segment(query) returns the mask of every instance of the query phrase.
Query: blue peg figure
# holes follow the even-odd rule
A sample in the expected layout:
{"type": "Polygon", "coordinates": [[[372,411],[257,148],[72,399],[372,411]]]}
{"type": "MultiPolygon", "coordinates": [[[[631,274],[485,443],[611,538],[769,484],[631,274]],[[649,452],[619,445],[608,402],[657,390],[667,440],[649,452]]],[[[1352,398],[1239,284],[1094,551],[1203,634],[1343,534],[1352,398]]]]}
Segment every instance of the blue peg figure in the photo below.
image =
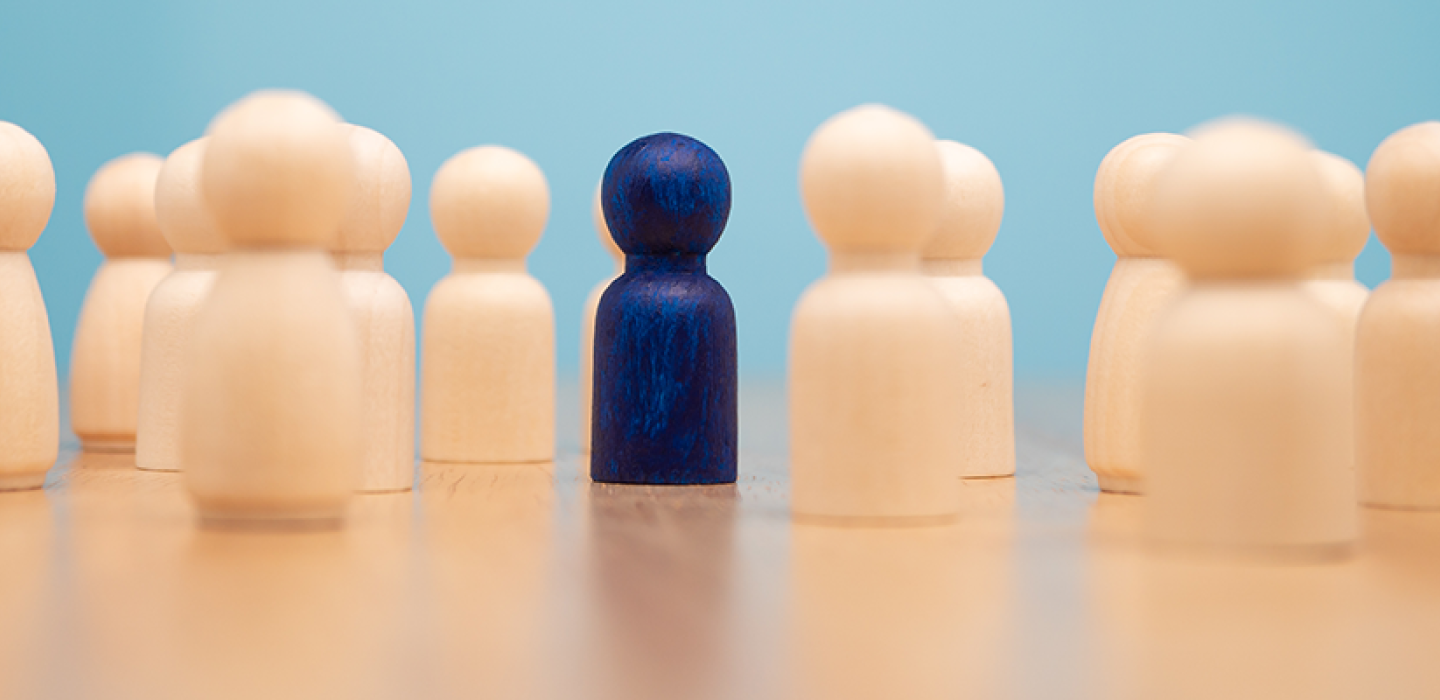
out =
{"type": "Polygon", "coordinates": [[[591,476],[595,482],[646,484],[716,484],[736,481],[738,430],[736,325],[733,305],[724,288],[706,273],[705,257],[720,238],[731,207],[731,188],[727,168],[716,153],[698,140],[679,134],[663,133],[638,138],[617,152],[606,167],[601,194],[604,218],[616,242],[626,255],[624,273],[610,284],[600,299],[595,322],[593,380],[591,476]]]}

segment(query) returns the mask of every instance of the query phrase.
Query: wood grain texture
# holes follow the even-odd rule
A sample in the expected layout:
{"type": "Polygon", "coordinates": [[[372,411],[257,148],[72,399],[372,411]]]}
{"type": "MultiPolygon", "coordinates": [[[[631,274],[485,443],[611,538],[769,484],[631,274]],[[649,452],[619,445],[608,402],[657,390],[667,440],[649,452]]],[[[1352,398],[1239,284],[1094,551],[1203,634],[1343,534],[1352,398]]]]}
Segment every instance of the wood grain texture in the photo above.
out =
{"type": "Polygon", "coordinates": [[[553,461],[555,452],[555,351],[553,307],[547,290],[526,268],[526,257],[541,238],[549,212],[549,188],[543,173],[526,155],[498,145],[467,149],[447,160],[435,177],[430,199],[431,216],[438,237],[454,258],[453,271],[437,283],[426,300],[422,325],[421,402],[421,455],[428,461],[490,463],[553,461]]]}
{"type": "Polygon", "coordinates": [[[16,124],[0,122],[0,192],[0,330],[0,437],[0,491],[39,488],[59,449],[59,397],[53,345],[45,303],[28,252],[41,235],[49,219],[55,196],[55,176],[47,151],[37,139],[16,124]]]}
{"type": "Polygon", "coordinates": [[[180,146],[168,156],[157,177],[155,192],[155,213],[160,230],[176,254],[174,270],[156,286],[146,304],[140,363],[139,411],[135,445],[136,463],[141,469],[175,471],[181,468],[180,446],[184,420],[181,405],[195,319],[216,279],[226,244],[206,206],[201,188],[200,174],[207,138],[203,137],[180,146]]]}
{"type": "MultiPolygon", "coordinates": [[[[180,474],[136,470],[129,455],[84,454],[69,440],[44,490],[0,495],[0,697],[370,699],[407,698],[780,700],[799,697],[870,698],[894,688],[913,698],[1275,698],[1301,689],[1307,698],[1434,697],[1440,690],[1431,652],[1440,642],[1440,515],[1365,508],[1360,556],[1341,562],[1302,565],[1157,555],[1144,545],[1144,497],[1099,493],[1081,452],[1081,385],[1020,382],[1017,386],[1017,476],[961,482],[963,517],[946,526],[922,528],[834,528],[791,522],[784,434],[745,433],[743,474],[735,485],[683,489],[596,484],[573,447],[552,464],[495,465],[421,464],[415,493],[363,495],[352,500],[344,531],[274,533],[199,530],[180,474]]],[[[748,421],[785,415],[783,385],[750,381],[742,403],[748,421]]],[[[561,414],[574,421],[574,386],[564,386],[561,414]]]]}
{"type": "Polygon", "coordinates": [[[303,93],[262,91],[248,96],[221,113],[211,125],[200,172],[205,201],[230,249],[207,299],[195,319],[181,404],[186,426],[180,435],[184,482],[206,523],[226,527],[325,527],[339,525],[359,474],[362,438],[360,345],[328,247],[345,215],[354,182],[352,152],[335,114],[326,105],[303,93]]]}
{"type": "Polygon", "coordinates": [[[582,311],[581,336],[579,364],[580,415],[586,418],[579,422],[579,449],[588,455],[591,448],[591,423],[590,419],[594,384],[593,375],[595,319],[601,296],[611,283],[624,273],[624,254],[619,248],[604,221],[604,215],[599,188],[597,187],[593,204],[592,219],[601,244],[614,260],[614,274],[595,285],[587,296],[582,311]]]}
{"type": "Polygon", "coordinates": [[[793,507],[798,516],[855,523],[909,520],[911,524],[951,519],[960,511],[960,475],[966,463],[966,402],[974,398],[965,386],[966,345],[956,313],[932,280],[921,274],[921,249],[940,223],[944,208],[944,170],[933,134],[913,117],[883,106],[867,105],[842,112],[819,126],[807,145],[799,165],[803,202],[815,232],[830,252],[829,272],[806,290],[795,306],[790,329],[788,381],[793,507]]]}
{"type": "Polygon", "coordinates": [[[1300,280],[1321,258],[1316,232],[1327,195],[1306,143],[1278,125],[1231,119],[1204,128],[1174,158],[1157,184],[1156,202],[1160,248],[1185,270],[1189,283],[1157,318],[1145,351],[1141,440],[1148,508],[1146,524],[1154,540],[1169,546],[1314,556],[1348,553],[1358,534],[1350,426],[1353,416],[1347,332],[1334,314],[1302,289],[1300,280]]]}
{"type": "Polygon", "coordinates": [[[1440,185],[1440,123],[1428,122],[1404,128],[1387,138],[1372,155],[1366,170],[1366,203],[1378,237],[1392,255],[1392,278],[1375,289],[1362,311],[1356,333],[1357,454],[1361,501],[1370,506],[1440,510],[1440,424],[1440,299],[1440,206],[1433,194],[1440,185]]]}
{"type": "Polygon", "coordinates": [[[86,449],[100,451],[134,451],[138,420],[143,326],[147,300],[154,289],[172,270],[170,258],[172,252],[157,223],[155,199],[157,176],[164,160],[149,153],[135,153],[112,160],[99,169],[89,183],[85,197],[85,218],[91,236],[106,258],[91,281],[75,330],[70,366],[71,426],[86,449]]]}
{"type": "Polygon", "coordinates": [[[1154,319],[1175,297],[1185,281],[1180,269],[1158,253],[1150,207],[1158,175],[1188,139],[1176,134],[1156,133],[1135,136],[1111,149],[1097,170],[1094,188],[1095,215],[1102,233],[1117,257],[1101,299],[1092,335],[1087,366],[1084,420],[1086,458],[1104,491],[1127,493],[1143,493],[1145,472],[1141,454],[1140,426],[1144,416],[1143,353],[1153,329],[1154,319]]]}
{"type": "Polygon", "coordinates": [[[606,170],[601,193],[606,221],[619,247],[626,253],[625,271],[602,294],[595,321],[591,476],[595,481],[646,484],[713,484],[733,482],[737,477],[738,429],[736,325],[733,304],[721,284],[706,274],[705,256],[720,238],[730,209],[730,180],[722,160],[704,144],[687,136],[665,133],[639,138],[616,153],[606,170]]]}
{"type": "Polygon", "coordinates": [[[956,142],[942,140],[937,142],[944,168],[946,198],[941,222],[922,252],[922,270],[950,304],[965,344],[963,350],[952,359],[962,373],[964,414],[956,425],[967,448],[958,473],[963,477],[1011,476],[1014,472],[1013,352],[1010,311],[1003,292],[983,272],[983,258],[998,234],[1004,210],[1003,186],[998,171],[986,156],[974,148],[956,142]]]}
{"type": "Polygon", "coordinates": [[[407,160],[393,142],[374,130],[354,125],[343,125],[356,167],[355,186],[345,215],[331,249],[340,272],[341,288],[350,311],[360,345],[362,406],[361,412],[362,440],[357,489],[363,492],[410,490],[415,478],[415,326],[413,309],[405,289],[384,270],[384,253],[400,233],[410,205],[411,181],[407,160]]]}

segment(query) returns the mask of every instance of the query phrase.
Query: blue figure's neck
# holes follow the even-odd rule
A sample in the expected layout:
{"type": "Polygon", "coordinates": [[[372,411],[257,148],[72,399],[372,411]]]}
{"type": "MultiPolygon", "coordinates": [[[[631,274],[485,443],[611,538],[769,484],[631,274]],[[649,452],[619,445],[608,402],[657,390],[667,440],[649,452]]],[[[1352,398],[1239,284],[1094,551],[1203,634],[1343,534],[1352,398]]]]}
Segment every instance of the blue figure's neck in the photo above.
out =
{"type": "Polygon", "coordinates": [[[670,273],[706,273],[705,254],[672,253],[670,254],[626,254],[625,273],[649,272],[670,273]]]}

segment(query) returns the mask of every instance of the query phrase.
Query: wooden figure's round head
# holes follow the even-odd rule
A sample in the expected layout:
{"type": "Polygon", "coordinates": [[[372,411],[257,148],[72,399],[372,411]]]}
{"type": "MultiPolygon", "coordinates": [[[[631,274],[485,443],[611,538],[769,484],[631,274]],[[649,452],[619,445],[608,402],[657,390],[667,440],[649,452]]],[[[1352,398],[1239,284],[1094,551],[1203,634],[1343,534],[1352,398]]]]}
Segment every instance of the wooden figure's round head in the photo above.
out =
{"type": "Polygon", "coordinates": [[[1159,251],[1179,264],[1192,278],[1247,278],[1296,276],[1319,262],[1321,245],[1315,234],[1325,191],[1305,139],[1282,127],[1250,119],[1229,119],[1199,128],[1192,143],[1182,149],[1161,176],[1152,206],[1159,251]]]}
{"type": "Polygon", "coordinates": [[[1001,178],[993,163],[980,151],[970,146],[947,140],[935,142],[940,154],[944,176],[944,201],[940,223],[925,245],[921,256],[928,260],[980,259],[988,252],[998,233],[1004,213],[1004,193],[1001,178]]]}
{"type": "Polygon", "coordinates": [[[83,208],[86,224],[93,240],[107,257],[168,257],[172,252],[157,223],[155,196],[158,175],[164,161],[158,156],[147,153],[133,153],[107,162],[92,177],[85,192],[83,208]]]}
{"type": "Polygon", "coordinates": [[[340,128],[348,139],[354,163],[355,177],[347,212],[333,244],[333,251],[351,253],[383,253],[397,237],[407,217],[412,193],[412,184],[407,162],[399,148],[387,137],[369,128],[343,123],[340,128]]]}
{"type": "Polygon", "coordinates": [[[439,239],[450,254],[458,258],[523,259],[540,240],[548,218],[550,203],[548,184],[542,170],[526,156],[510,148],[492,145],[472,148],[458,153],[443,164],[432,182],[430,197],[431,220],[439,239]]]}
{"type": "Polygon", "coordinates": [[[886,106],[865,105],[842,112],[823,123],[811,136],[801,157],[800,186],[804,207],[814,230],[834,254],[918,253],[940,224],[945,195],[943,167],[933,134],[915,118],[886,106]]]}
{"type": "Polygon", "coordinates": [[[209,136],[191,141],[174,150],[165,160],[158,174],[155,189],[155,214],[160,229],[169,245],[175,252],[185,254],[218,254],[227,250],[226,240],[217,227],[206,204],[202,190],[202,167],[209,136]]]}
{"type": "Polygon", "coordinates": [[[1150,133],[1132,137],[1112,149],[1102,161],[1095,179],[1093,199],[1097,221],[1107,242],[1119,257],[1157,257],[1159,253],[1154,241],[1154,223],[1148,219],[1159,175],[1181,149],[1190,143],[1190,139],[1182,135],[1166,133],[1150,133]]]}
{"type": "Polygon", "coordinates": [[[1440,122],[1425,122],[1401,129],[1384,140],[1372,155],[1366,170],[1366,202],[1370,218],[1377,235],[1390,252],[1402,254],[1440,254],[1440,122]]]}
{"type": "Polygon", "coordinates": [[[1311,155],[1324,188],[1321,219],[1319,223],[1322,263],[1351,263],[1360,254],[1369,238],[1370,224],[1365,205],[1365,179],[1359,168],[1347,159],[1315,149],[1311,155]]]}
{"type": "Polygon", "coordinates": [[[602,188],[598,185],[594,197],[592,215],[593,223],[600,241],[607,252],[612,258],[618,261],[623,260],[623,254],[610,231],[605,219],[601,196],[602,188]]]}
{"type": "Polygon", "coordinates": [[[688,136],[672,133],[659,133],[636,139],[618,151],[607,164],[601,186],[602,207],[607,225],[616,243],[625,253],[639,255],[706,254],[717,244],[727,222],[731,204],[731,185],[727,169],[720,157],[704,143],[688,136]]]}
{"type": "Polygon", "coordinates": [[[329,248],[350,201],[354,172],[350,145],[334,111],[311,95],[290,91],[260,91],[228,107],[211,123],[202,168],[202,186],[206,203],[217,226],[234,248],[329,248]]]}
{"type": "Polygon", "coordinates": [[[55,193],[55,179],[52,165],[46,149],[34,136],[13,123],[0,121],[0,251],[24,252],[34,245],[45,228],[53,208],[55,193]]]}

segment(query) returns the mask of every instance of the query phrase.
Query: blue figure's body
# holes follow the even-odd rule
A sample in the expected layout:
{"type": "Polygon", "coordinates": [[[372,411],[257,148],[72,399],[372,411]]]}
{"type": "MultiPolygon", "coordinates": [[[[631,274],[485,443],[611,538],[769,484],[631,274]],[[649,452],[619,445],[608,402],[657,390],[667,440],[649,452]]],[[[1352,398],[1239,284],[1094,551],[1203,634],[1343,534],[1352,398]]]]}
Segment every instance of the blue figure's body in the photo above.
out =
{"type": "Polygon", "coordinates": [[[730,210],[730,182],[723,161],[703,143],[682,135],[664,133],[640,138],[616,153],[605,172],[601,195],[604,215],[614,239],[626,255],[626,272],[609,285],[600,301],[595,322],[591,473],[593,481],[648,484],[707,484],[735,482],[737,473],[737,367],[736,326],[732,302],[721,285],[705,273],[705,256],[719,239],[730,210]]]}

